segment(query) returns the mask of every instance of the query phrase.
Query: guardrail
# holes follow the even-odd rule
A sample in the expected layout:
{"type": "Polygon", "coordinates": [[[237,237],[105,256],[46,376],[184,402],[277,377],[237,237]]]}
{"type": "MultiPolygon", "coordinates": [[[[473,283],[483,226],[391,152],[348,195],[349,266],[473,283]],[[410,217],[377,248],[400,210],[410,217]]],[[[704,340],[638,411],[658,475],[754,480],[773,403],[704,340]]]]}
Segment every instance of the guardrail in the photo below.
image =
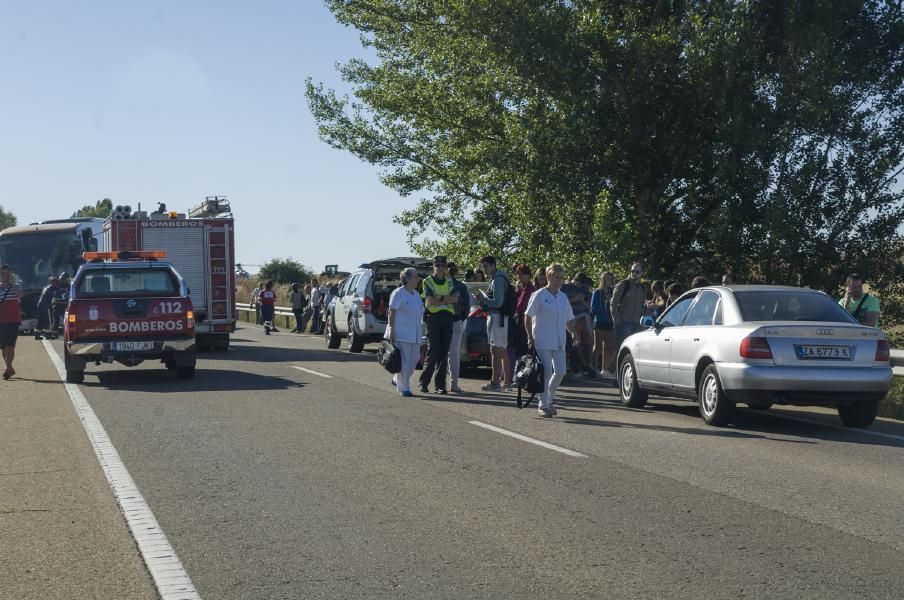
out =
{"type": "MultiPolygon", "coordinates": [[[[274,324],[278,328],[282,327],[290,329],[295,327],[295,318],[291,308],[275,306],[274,324]]],[[[254,308],[251,308],[246,305],[237,305],[238,315],[238,320],[254,324],[256,312],[254,308]]]]}

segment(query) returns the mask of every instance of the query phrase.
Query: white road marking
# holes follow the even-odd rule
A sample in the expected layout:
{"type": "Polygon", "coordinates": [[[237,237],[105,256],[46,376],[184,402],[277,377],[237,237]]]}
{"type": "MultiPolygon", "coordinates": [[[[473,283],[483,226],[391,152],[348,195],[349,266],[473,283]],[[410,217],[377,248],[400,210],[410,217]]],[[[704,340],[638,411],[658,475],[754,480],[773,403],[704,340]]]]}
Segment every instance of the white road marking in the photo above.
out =
{"type": "MultiPolygon", "coordinates": [[[[904,436],[903,436],[865,429],[852,428],[820,420],[788,415],[780,412],[765,413],[764,414],[776,418],[837,429],[853,434],[874,436],[883,438],[892,439],[899,441],[904,441],[904,436]]],[[[792,432],[788,435],[794,435],[792,432]]]]}
{"type": "Polygon", "coordinates": [[[530,443],[577,458],[587,458],[587,456],[578,452],[542,441],[478,421],[469,421],[469,423],[485,429],[493,431],[513,438],[530,443]]]}
{"type": "Polygon", "coordinates": [[[65,382],[65,364],[49,342],[45,340],[43,344],[61,379],[93,448],[114,495],[162,600],[200,600],[200,596],[161,528],[130,475],[96,415],[77,385],[65,382]]]}
{"type": "Polygon", "coordinates": [[[323,373],[310,369],[298,366],[292,365],[292,368],[314,375],[324,378],[332,378],[332,375],[330,375],[323,373]]]}

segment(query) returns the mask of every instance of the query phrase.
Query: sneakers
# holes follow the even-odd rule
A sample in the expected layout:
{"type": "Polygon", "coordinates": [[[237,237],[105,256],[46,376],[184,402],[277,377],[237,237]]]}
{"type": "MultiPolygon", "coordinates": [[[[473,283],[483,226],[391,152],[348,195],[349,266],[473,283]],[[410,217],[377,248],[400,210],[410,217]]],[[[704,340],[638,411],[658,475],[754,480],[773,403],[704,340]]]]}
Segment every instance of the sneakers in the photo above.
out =
{"type": "Polygon", "coordinates": [[[267,335],[271,335],[271,330],[270,328],[265,326],[265,334],[267,335]]]}
{"type": "Polygon", "coordinates": [[[457,385],[452,385],[450,389],[452,393],[463,393],[463,390],[457,385]]]}
{"type": "Polygon", "coordinates": [[[280,332],[280,330],[275,327],[273,327],[272,326],[271,331],[276,332],[280,332]]]}
{"type": "Polygon", "coordinates": [[[482,385],[480,389],[483,391],[500,391],[502,388],[499,383],[492,382],[482,385]]]}
{"type": "Polygon", "coordinates": [[[419,385],[419,391],[422,393],[429,393],[429,389],[428,386],[424,385],[420,384],[422,385],[419,385]]]}
{"type": "Polygon", "coordinates": [[[515,389],[517,389],[515,385],[510,383],[511,384],[503,384],[500,389],[500,391],[505,392],[512,392],[517,390],[515,389]]]}
{"type": "Polygon", "coordinates": [[[414,396],[414,394],[410,391],[403,391],[402,393],[401,391],[401,396],[404,397],[409,398],[414,396]]]}
{"type": "Polygon", "coordinates": [[[441,388],[437,388],[433,391],[437,394],[442,395],[446,395],[448,392],[446,388],[439,387],[441,388]]]}
{"type": "Polygon", "coordinates": [[[550,410],[547,410],[542,408],[538,408],[538,416],[542,418],[551,418],[555,415],[554,410],[555,409],[550,410]]]}

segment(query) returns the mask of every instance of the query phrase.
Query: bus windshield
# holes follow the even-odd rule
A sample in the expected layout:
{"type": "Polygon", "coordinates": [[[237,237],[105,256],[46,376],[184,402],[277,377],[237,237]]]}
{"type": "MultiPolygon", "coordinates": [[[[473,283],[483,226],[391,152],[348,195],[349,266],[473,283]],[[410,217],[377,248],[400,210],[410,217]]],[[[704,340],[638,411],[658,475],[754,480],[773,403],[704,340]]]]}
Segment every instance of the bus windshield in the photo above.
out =
{"type": "Polygon", "coordinates": [[[59,275],[62,271],[73,275],[81,263],[81,245],[73,232],[48,232],[7,235],[0,236],[0,262],[9,265],[19,285],[24,289],[41,289],[51,275],[59,275]]]}

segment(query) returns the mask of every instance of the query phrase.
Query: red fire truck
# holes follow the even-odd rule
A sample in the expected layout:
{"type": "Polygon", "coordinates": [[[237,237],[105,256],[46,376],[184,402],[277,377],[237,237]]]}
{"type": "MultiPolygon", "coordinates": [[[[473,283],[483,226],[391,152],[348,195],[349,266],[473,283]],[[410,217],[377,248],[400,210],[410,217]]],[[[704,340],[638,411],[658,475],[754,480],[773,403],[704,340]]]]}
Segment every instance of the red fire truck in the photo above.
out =
{"type": "Polygon", "coordinates": [[[235,278],[234,223],[228,201],[221,197],[210,197],[191,210],[188,215],[166,211],[162,204],[155,213],[134,212],[114,212],[104,225],[104,247],[110,251],[165,250],[167,260],[182,274],[189,289],[194,311],[197,349],[202,350],[224,350],[228,348],[230,334],[235,331],[236,317],[235,278]]]}

